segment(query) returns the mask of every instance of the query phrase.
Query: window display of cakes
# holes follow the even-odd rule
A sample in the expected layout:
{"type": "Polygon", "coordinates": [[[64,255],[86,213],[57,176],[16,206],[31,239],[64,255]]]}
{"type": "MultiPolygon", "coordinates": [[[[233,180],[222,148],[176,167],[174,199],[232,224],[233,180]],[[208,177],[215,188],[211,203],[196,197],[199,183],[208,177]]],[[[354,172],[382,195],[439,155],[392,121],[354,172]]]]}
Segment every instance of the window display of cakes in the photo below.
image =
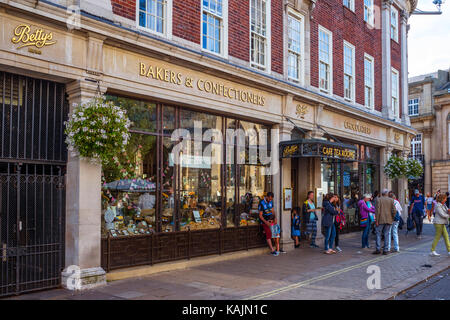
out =
{"type": "Polygon", "coordinates": [[[139,235],[151,234],[155,232],[154,228],[155,222],[155,208],[153,207],[155,203],[155,196],[147,192],[141,194],[138,192],[118,192],[116,199],[109,190],[104,190],[102,193],[103,204],[102,219],[102,237],[112,236],[113,237],[139,235]]]}

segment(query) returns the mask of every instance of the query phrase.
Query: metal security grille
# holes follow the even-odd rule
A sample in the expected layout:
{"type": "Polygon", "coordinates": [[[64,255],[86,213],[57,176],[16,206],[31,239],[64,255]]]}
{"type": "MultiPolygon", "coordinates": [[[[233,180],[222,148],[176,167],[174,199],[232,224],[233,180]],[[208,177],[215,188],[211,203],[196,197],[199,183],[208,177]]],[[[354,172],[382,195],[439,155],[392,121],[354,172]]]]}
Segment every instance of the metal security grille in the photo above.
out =
{"type": "Polygon", "coordinates": [[[68,105],[65,99],[64,85],[53,82],[0,72],[0,197],[0,253],[1,265],[0,296],[15,294],[59,286],[61,271],[64,265],[64,239],[65,185],[64,177],[66,168],[67,152],[64,143],[63,125],[68,113],[68,105]]]}

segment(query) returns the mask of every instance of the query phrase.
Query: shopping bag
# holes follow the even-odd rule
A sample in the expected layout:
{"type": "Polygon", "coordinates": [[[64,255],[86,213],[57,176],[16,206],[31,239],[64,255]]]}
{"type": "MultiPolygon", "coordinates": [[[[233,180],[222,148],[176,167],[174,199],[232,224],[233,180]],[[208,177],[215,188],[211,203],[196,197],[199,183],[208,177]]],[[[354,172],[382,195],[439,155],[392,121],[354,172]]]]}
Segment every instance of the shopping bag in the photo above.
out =
{"type": "Polygon", "coordinates": [[[411,231],[415,229],[415,224],[413,219],[412,218],[411,214],[409,214],[407,220],[407,231],[411,231]]]}

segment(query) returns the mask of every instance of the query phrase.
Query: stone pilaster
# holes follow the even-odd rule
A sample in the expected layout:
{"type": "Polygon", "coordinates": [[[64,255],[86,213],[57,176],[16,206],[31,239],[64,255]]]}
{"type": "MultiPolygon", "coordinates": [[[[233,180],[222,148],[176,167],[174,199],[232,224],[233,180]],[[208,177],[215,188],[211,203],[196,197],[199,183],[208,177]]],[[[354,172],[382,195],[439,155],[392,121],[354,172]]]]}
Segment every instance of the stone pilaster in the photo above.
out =
{"type": "Polygon", "coordinates": [[[391,108],[391,92],[392,94],[391,85],[391,49],[390,26],[390,11],[393,0],[382,0],[381,17],[382,60],[382,111],[383,117],[390,119],[394,119],[394,113],[391,108]]]}
{"type": "Polygon", "coordinates": [[[431,141],[432,135],[432,128],[431,128],[424,130],[422,133],[422,140],[423,138],[422,144],[422,148],[423,148],[422,152],[424,156],[424,192],[425,195],[428,191],[429,192],[433,195],[432,184],[432,170],[431,166],[432,154],[432,139],[431,141]]]}
{"type": "Polygon", "coordinates": [[[402,123],[409,126],[411,124],[410,119],[408,113],[408,61],[407,44],[408,38],[407,36],[408,32],[407,21],[409,17],[407,11],[403,10],[400,13],[401,50],[401,92],[402,100],[401,98],[402,111],[402,115],[401,119],[402,123]]]}
{"type": "MultiPolygon", "coordinates": [[[[71,289],[83,290],[106,284],[106,273],[101,267],[101,166],[72,155],[69,151],[67,167],[66,196],[66,230],[65,269],[62,274],[62,283],[64,287],[71,289]],[[79,284],[74,288],[74,283],[79,284]]],[[[105,92],[106,88],[97,86],[97,83],[84,80],[70,82],[66,87],[70,105],[70,112],[72,112],[74,105],[92,99],[98,91],[105,92]]]]}

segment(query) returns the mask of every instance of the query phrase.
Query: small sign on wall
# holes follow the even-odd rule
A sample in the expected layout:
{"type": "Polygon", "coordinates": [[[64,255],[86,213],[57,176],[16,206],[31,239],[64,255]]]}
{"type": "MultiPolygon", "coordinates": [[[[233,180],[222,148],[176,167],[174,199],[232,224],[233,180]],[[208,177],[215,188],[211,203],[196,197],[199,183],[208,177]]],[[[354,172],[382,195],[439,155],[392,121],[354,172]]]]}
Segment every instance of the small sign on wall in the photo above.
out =
{"type": "Polygon", "coordinates": [[[292,189],[290,188],[284,188],[283,193],[283,206],[284,210],[291,210],[292,208],[292,189]]]}

